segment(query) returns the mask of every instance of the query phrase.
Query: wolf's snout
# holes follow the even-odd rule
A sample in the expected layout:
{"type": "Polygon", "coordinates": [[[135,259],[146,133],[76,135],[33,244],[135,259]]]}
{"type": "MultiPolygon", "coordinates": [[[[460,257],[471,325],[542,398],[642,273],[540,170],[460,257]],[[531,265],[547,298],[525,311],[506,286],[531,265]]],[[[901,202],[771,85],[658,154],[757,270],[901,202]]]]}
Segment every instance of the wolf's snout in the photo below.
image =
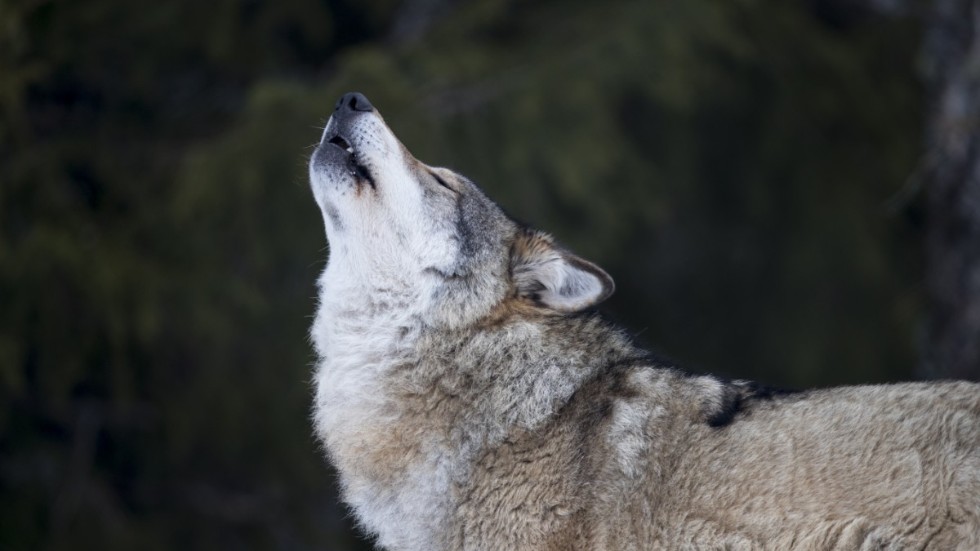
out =
{"type": "Polygon", "coordinates": [[[373,111],[374,107],[368,99],[362,94],[358,92],[351,92],[343,95],[338,101],[335,106],[335,113],[339,114],[356,111],[367,112],[373,111]]]}

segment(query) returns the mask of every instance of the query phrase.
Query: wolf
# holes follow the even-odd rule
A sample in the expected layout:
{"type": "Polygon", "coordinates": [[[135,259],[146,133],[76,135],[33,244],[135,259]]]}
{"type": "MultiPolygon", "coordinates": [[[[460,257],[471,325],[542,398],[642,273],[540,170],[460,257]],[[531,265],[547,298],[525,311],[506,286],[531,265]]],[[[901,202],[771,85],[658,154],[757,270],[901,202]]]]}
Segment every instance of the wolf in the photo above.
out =
{"type": "Polygon", "coordinates": [[[317,355],[313,420],[318,438],[338,471],[343,495],[362,527],[388,550],[632,550],[649,549],[980,550],[980,385],[965,382],[915,383],[778,393],[749,382],[685,373],[635,346],[624,332],[594,313],[594,307],[613,292],[614,282],[604,270],[559,245],[547,234],[514,222],[470,180],[453,171],[421,163],[402,145],[364,94],[348,93],[339,99],[308,165],[312,190],[323,217],[330,248],[310,336],[317,355]]]}

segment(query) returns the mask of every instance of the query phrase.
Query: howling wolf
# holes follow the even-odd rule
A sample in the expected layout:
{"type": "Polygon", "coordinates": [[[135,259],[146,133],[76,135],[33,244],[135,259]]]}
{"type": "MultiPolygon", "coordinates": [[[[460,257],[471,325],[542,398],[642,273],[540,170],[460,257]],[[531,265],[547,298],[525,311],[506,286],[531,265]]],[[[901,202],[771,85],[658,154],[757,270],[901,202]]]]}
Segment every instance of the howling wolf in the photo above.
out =
{"type": "Polygon", "coordinates": [[[559,246],[550,236],[512,221],[465,176],[418,162],[398,140],[366,97],[354,92],[340,98],[309,164],[312,191],[323,215],[331,252],[319,284],[319,305],[311,333],[317,355],[314,418],[317,433],[340,474],[343,494],[363,528],[389,550],[861,549],[980,550],[980,385],[963,382],[852,387],[791,393],[774,392],[748,382],[691,375],[665,365],[632,344],[624,332],[588,310],[613,293],[613,281],[601,268],[559,246]]]}

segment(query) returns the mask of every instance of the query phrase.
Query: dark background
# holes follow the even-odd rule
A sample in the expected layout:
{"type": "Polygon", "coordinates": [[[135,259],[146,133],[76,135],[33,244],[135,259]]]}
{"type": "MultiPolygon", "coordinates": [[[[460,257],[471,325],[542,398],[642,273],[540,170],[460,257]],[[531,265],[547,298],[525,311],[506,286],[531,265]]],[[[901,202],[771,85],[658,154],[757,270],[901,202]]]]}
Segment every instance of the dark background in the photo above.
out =
{"type": "Polygon", "coordinates": [[[0,550],[367,549],[354,534],[309,423],[311,356],[306,334],[315,303],[313,283],[327,256],[322,223],[306,182],[306,161],[339,94],[364,91],[418,158],[467,173],[514,216],[553,233],[570,248],[605,267],[619,284],[605,310],[645,343],[692,369],[798,387],[956,376],[980,379],[980,153],[977,75],[964,70],[977,41],[976,0],[905,3],[895,0],[554,1],[480,0],[174,0],[150,3],[119,0],[0,0],[0,550]]]}

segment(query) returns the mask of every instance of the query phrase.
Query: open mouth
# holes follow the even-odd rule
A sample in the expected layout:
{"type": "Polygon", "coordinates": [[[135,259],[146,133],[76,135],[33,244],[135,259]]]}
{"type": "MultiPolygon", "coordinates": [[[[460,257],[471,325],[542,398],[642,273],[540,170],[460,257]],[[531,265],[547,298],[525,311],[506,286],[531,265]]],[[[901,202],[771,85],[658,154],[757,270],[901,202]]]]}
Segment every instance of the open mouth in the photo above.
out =
{"type": "Polygon", "coordinates": [[[349,141],[339,134],[330,138],[326,142],[342,150],[347,153],[347,167],[350,175],[355,177],[358,181],[368,183],[372,188],[376,189],[376,184],[370,172],[366,166],[359,162],[357,153],[349,141]]]}
{"type": "Polygon", "coordinates": [[[345,139],[339,135],[336,135],[327,142],[337,146],[345,150],[348,154],[353,154],[353,149],[349,142],[345,139]]]}

